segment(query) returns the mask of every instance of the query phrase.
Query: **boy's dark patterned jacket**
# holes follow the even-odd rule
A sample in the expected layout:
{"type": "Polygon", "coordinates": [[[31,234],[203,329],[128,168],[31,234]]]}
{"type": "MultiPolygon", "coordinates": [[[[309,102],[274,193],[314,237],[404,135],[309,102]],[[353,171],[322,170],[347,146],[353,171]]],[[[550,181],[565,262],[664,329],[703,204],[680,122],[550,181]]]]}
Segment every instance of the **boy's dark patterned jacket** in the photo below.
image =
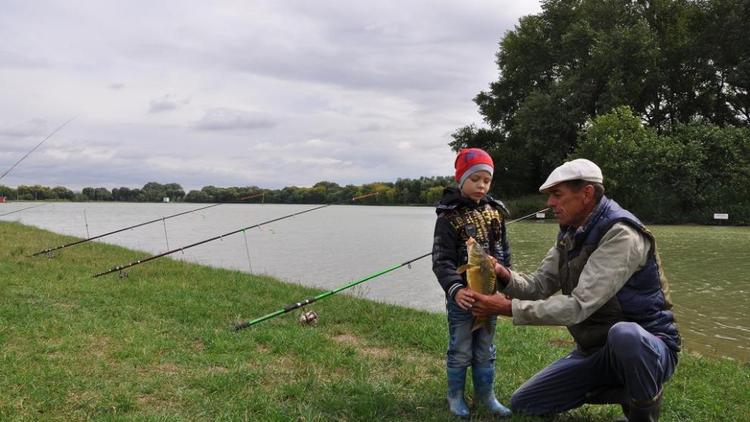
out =
{"type": "Polygon", "coordinates": [[[511,268],[511,255],[507,235],[505,220],[509,213],[503,203],[487,195],[478,203],[462,196],[459,189],[451,187],[444,189],[443,196],[436,207],[437,217],[435,227],[433,249],[433,271],[448,297],[453,298],[458,289],[466,286],[465,275],[457,273],[457,268],[466,263],[468,256],[465,242],[472,236],[490,254],[506,267],[511,268]]]}

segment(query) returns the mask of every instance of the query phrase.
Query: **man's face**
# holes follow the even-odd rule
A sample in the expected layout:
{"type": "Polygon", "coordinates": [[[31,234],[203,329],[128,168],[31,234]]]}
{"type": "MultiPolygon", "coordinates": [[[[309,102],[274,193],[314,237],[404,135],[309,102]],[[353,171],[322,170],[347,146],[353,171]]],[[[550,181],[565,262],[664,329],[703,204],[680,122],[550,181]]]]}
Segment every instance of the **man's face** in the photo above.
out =
{"type": "Polygon", "coordinates": [[[547,205],[552,208],[560,224],[578,227],[582,225],[593,208],[593,196],[594,190],[592,185],[587,185],[576,191],[570,188],[567,183],[562,182],[546,190],[548,197],[547,205]]]}

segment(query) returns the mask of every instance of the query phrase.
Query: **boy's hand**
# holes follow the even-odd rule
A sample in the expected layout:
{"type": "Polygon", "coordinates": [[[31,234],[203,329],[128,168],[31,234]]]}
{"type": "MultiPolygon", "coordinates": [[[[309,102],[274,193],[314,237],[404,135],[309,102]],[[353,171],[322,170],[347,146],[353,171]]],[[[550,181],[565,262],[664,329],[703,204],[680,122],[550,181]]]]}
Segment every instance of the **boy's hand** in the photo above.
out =
{"type": "Polygon", "coordinates": [[[464,310],[470,311],[473,305],[475,300],[470,294],[470,289],[466,288],[460,288],[456,293],[454,297],[455,302],[464,310]]]}

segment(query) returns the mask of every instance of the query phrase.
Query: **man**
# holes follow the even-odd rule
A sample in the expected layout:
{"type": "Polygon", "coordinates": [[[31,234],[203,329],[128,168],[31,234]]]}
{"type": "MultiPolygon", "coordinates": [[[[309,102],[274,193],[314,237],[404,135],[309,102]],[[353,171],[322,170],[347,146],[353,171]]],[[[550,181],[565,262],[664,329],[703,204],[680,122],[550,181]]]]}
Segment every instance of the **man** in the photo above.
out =
{"type": "Polygon", "coordinates": [[[549,250],[536,272],[522,275],[497,263],[495,267],[502,293],[512,296],[512,300],[501,294],[487,295],[471,292],[472,312],[475,316],[498,315],[511,316],[516,325],[566,325],[578,347],[565,357],[551,364],[518,388],[511,398],[512,411],[535,415],[553,414],[578,407],[585,403],[620,403],[629,421],[658,421],[664,383],[673,375],[680,346],[680,339],[669,301],[667,280],[663,275],[653,236],[635,216],[604,195],[603,176],[599,167],[587,159],[577,159],[565,163],[554,170],[539,190],[549,195],[547,204],[553,209],[561,227],[555,245],[549,250]]]}

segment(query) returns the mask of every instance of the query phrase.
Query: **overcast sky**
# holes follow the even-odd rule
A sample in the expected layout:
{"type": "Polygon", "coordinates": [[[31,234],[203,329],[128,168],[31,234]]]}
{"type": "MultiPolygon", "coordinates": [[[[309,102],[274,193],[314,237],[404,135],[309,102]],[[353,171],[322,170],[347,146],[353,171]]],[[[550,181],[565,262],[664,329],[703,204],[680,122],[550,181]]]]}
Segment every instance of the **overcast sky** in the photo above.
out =
{"type": "Polygon", "coordinates": [[[447,145],[455,129],[482,121],[472,98],[498,77],[495,57],[501,37],[515,26],[521,16],[540,13],[539,1],[471,0],[336,1],[332,0],[218,1],[56,1],[0,0],[0,175],[62,123],[78,116],[0,181],[11,186],[22,184],[61,185],[77,190],[85,186],[140,187],[150,181],[181,184],[186,190],[209,186],[309,186],[323,179],[343,185],[452,174],[453,153],[447,145]]]}

